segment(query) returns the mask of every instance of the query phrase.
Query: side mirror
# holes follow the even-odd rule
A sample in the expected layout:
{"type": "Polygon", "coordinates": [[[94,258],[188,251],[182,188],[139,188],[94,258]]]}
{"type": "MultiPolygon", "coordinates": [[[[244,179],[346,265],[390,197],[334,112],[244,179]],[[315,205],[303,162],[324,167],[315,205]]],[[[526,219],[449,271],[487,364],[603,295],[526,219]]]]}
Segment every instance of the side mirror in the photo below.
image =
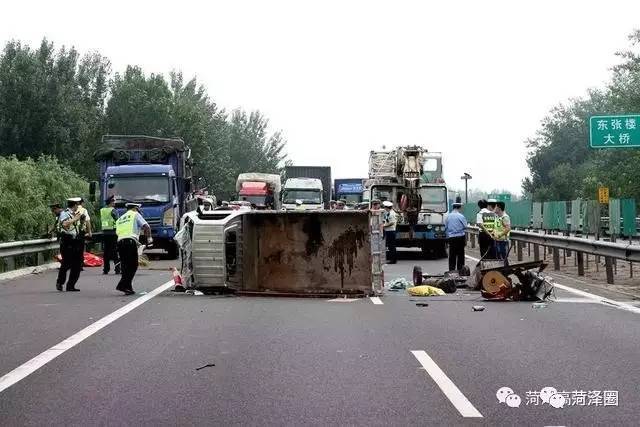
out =
{"type": "Polygon", "coordinates": [[[98,183],[95,181],[91,181],[89,184],[89,196],[90,202],[94,203],[96,200],[96,191],[98,183]]]}

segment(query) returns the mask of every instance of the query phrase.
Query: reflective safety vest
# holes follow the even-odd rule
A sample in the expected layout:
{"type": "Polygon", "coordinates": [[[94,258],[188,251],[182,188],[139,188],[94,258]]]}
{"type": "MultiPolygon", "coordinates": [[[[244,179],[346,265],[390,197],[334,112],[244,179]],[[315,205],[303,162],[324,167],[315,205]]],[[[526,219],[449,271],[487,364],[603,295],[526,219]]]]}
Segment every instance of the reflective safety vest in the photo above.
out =
{"type": "Polygon", "coordinates": [[[103,207],[100,211],[102,230],[114,230],[116,227],[116,219],[114,219],[112,213],[114,209],[113,207],[103,207]]]}
{"type": "Polygon", "coordinates": [[[505,234],[505,228],[503,223],[502,218],[496,215],[495,226],[494,233],[495,231],[496,240],[503,241],[507,240],[509,239],[510,231],[505,234]]]}
{"type": "Polygon", "coordinates": [[[119,241],[126,238],[131,238],[137,241],[139,236],[135,232],[135,228],[136,218],[137,212],[133,210],[129,210],[119,218],[116,222],[116,232],[118,240],[119,241]]]}
{"type": "Polygon", "coordinates": [[[495,213],[491,212],[485,212],[487,213],[482,213],[482,223],[484,228],[489,232],[493,231],[494,230],[496,226],[497,216],[495,213]]]}

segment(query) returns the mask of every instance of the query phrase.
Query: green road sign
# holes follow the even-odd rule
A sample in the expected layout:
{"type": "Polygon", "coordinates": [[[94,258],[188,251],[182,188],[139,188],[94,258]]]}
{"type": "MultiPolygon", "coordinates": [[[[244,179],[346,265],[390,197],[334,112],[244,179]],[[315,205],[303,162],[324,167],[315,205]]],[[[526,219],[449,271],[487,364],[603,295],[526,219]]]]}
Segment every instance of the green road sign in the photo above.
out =
{"type": "Polygon", "coordinates": [[[627,148],[640,147],[640,115],[613,115],[611,116],[594,116],[590,117],[589,125],[590,131],[590,148],[627,148]]]}
{"type": "Polygon", "coordinates": [[[490,194],[488,195],[488,199],[494,199],[498,201],[511,201],[511,194],[507,193],[503,193],[501,194],[490,194]]]}

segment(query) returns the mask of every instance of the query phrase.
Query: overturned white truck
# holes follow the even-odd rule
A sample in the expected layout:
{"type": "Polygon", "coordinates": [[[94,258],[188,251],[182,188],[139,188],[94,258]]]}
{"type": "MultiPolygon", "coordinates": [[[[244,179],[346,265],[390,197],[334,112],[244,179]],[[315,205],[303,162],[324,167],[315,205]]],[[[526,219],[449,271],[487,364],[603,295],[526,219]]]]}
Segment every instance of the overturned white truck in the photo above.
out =
{"type": "Polygon", "coordinates": [[[374,295],[382,292],[384,280],[382,269],[384,248],[377,215],[353,211],[336,212],[328,211],[306,212],[232,211],[198,211],[183,216],[183,231],[179,239],[182,257],[182,276],[187,287],[208,291],[229,290],[243,294],[255,294],[319,296],[338,295],[374,295]]]}

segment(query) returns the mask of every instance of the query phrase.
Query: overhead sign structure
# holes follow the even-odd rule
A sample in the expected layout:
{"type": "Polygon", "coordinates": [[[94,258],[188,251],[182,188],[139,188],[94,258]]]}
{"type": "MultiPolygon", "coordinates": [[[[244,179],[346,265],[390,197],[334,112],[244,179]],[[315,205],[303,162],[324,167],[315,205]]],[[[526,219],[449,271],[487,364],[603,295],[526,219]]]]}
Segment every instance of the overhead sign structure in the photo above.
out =
{"type": "Polygon", "coordinates": [[[608,204],[609,202],[609,188],[607,187],[599,187],[598,190],[598,199],[599,203],[604,204],[608,204]]]}
{"type": "Polygon", "coordinates": [[[507,193],[503,193],[501,194],[489,194],[488,197],[490,199],[494,199],[498,201],[511,201],[511,194],[507,193]]]}
{"type": "Polygon", "coordinates": [[[640,147],[640,114],[638,115],[624,115],[594,116],[590,117],[589,125],[590,135],[590,148],[636,148],[640,147]]]}

